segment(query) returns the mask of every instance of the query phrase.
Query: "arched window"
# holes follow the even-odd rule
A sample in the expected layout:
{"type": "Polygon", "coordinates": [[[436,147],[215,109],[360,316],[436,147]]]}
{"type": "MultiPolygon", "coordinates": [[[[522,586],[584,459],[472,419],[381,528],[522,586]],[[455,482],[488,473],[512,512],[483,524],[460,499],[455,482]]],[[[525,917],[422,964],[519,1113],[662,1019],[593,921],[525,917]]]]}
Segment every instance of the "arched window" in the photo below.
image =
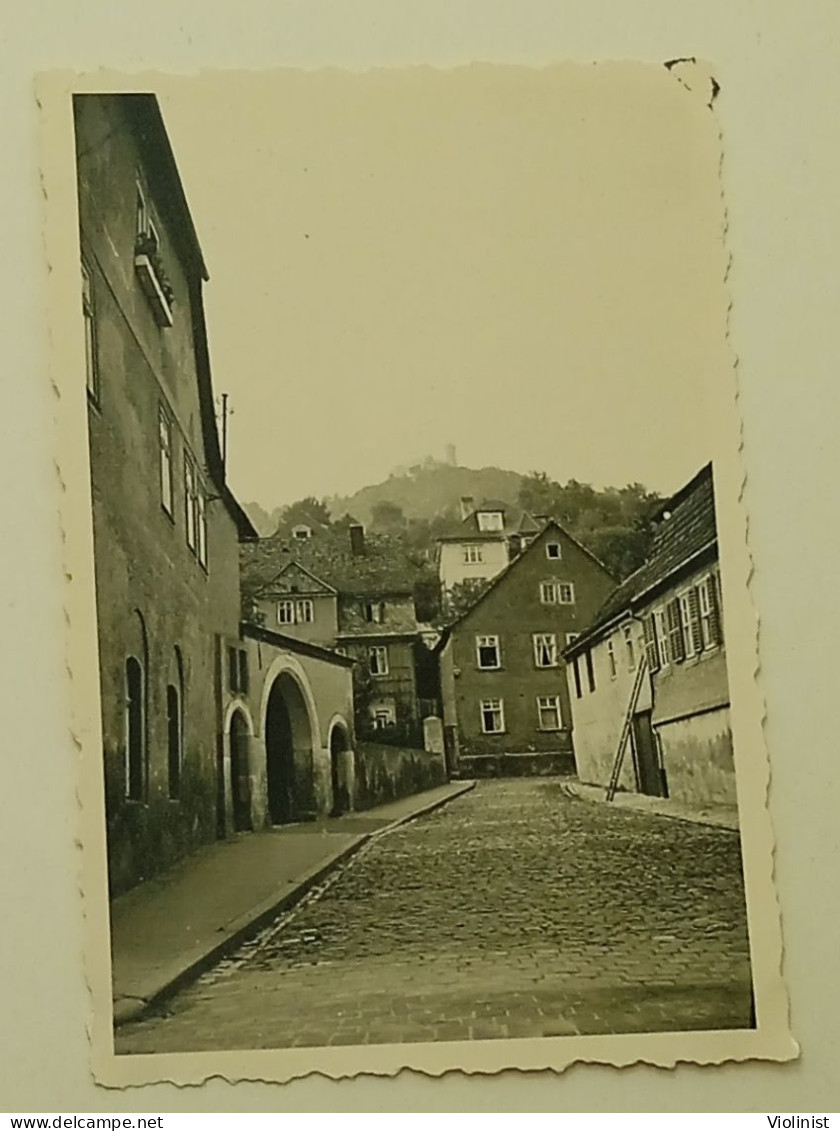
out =
{"type": "Polygon", "coordinates": [[[169,799],[176,800],[180,797],[183,755],[183,671],[180,651],[176,645],[170,668],[170,677],[166,693],[167,711],[168,786],[169,799]]]}
{"type": "Polygon", "coordinates": [[[126,661],[125,671],[126,679],[126,795],[129,800],[140,801],[144,799],[146,782],[145,763],[145,695],[143,666],[135,656],[129,656],[126,661]]]}

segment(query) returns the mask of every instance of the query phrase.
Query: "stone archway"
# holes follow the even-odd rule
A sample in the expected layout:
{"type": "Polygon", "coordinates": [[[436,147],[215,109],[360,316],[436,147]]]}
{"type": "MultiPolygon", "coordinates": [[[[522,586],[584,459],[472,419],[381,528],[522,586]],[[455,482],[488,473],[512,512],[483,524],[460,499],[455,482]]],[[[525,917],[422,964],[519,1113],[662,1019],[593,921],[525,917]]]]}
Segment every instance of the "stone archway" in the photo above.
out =
{"type": "Polygon", "coordinates": [[[347,729],[343,721],[337,721],[332,725],[329,741],[332,805],[331,816],[337,817],[351,809],[351,789],[349,761],[352,753],[347,729]]]}
{"type": "Polygon", "coordinates": [[[313,733],[306,701],[298,680],[288,671],[283,671],[274,678],[269,691],[265,715],[266,780],[269,818],[272,824],[284,824],[305,818],[314,809],[313,790],[313,733]]]}

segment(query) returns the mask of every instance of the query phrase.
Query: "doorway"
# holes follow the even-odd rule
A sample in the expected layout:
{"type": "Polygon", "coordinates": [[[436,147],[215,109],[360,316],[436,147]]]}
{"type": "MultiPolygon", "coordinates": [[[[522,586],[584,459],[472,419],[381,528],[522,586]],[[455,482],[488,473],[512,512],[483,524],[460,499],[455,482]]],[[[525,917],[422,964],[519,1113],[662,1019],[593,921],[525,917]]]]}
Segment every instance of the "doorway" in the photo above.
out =
{"type": "Polygon", "coordinates": [[[347,763],[349,751],[349,744],[346,732],[342,725],[337,724],[332,727],[330,738],[330,753],[332,804],[331,816],[336,817],[350,810],[350,794],[348,782],[348,770],[347,763]]]}
{"type": "Polygon", "coordinates": [[[311,792],[312,739],[308,711],[299,685],[291,675],[285,672],[275,679],[269,694],[265,724],[267,788],[269,816],[272,824],[285,824],[301,819],[305,812],[311,792]]]}
{"type": "Polygon", "coordinates": [[[252,830],[249,754],[249,730],[243,713],[237,709],[231,718],[230,727],[230,770],[233,818],[233,824],[235,832],[252,830]]]}
{"type": "Polygon", "coordinates": [[[635,715],[633,719],[633,745],[638,791],[643,794],[658,797],[667,797],[667,791],[664,770],[660,764],[655,736],[652,725],[652,711],[645,711],[635,715]]]}

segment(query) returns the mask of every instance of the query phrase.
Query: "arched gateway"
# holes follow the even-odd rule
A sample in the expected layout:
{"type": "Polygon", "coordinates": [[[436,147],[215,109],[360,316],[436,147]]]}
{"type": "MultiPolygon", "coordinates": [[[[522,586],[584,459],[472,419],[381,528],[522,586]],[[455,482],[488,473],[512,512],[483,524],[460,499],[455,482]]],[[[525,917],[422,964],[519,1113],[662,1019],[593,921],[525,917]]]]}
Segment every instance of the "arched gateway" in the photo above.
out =
{"type": "Polygon", "coordinates": [[[266,706],[264,732],[265,737],[267,797],[269,817],[272,824],[282,824],[301,819],[314,809],[313,781],[313,744],[318,739],[314,736],[310,711],[299,680],[291,671],[286,670],[274,677],[271,683],[266,706]]]}

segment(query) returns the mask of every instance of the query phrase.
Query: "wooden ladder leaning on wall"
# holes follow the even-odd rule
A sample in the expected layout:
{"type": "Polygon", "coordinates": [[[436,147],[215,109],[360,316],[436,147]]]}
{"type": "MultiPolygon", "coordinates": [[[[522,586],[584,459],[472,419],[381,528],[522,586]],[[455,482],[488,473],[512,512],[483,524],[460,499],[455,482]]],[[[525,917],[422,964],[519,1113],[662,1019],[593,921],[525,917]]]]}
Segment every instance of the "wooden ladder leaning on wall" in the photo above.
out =
{"type": "Polygon", "coordinates": [[[638,664],[623,722],[611,774],[607,788],[605,800],[611,802],[614,798],[618,786],[626,748],[630,735],[633,717],[641,690],[644,677],[648,669],[647,657],[642,656],[638,664]]]}

